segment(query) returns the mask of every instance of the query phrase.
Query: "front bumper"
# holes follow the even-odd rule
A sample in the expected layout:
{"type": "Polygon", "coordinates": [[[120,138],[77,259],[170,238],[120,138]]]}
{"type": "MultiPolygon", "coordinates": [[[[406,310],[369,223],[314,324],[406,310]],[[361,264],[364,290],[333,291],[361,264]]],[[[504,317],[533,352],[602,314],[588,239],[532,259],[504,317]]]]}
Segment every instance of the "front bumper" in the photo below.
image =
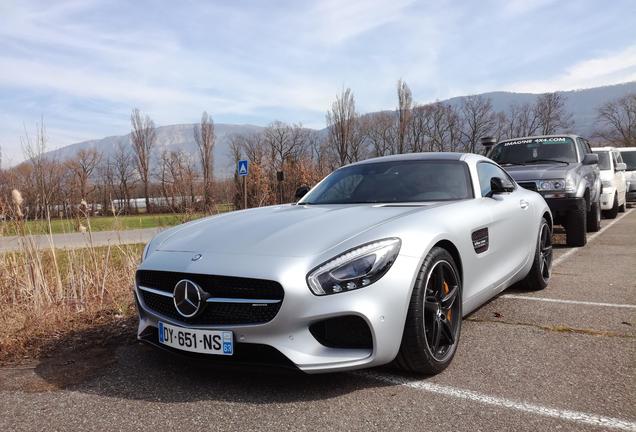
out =
{"type": "MultiPolygon", "coordinates": [[[[372,285],[354,291],[319,297],[311,293],[305,280],[308,263],[299,258],[291,258],[283,263],[271,257],[233,258],[227,261],[221,255],[207,263],[189,263],[187,272],[194,273],[221,274],[276,280],[283,286],[285,293],[281,307],[277,315],[268,323],[253,325],[203,325],[191,326],[157,313],[147,307],[136,288],[135,293],[139,311],[138,339],[153,343],[159,320],[178,326],[230,330],[234,335],[236,352],[247,351],[256,346],[271,347],[287,359],[292,366],[308,373],[331,372],[377,366],[391,362],[399,351],[411,291],[420,261],[416,258],[400,255],[386,275],[372,285]],[[328,319],[343,316],[354,316],[362,318],[368,326],[372,337],[372,346],[368,348],[332,348],[321,344],[309,329],[312,324],[328,319]],[[252,260],[261,271],[244,271],[252,260]],[[210,268],[211,261],[216,268],[210,268]]],[[[161,265],[160,270],[184,271],[184,269],[167,269],[161,265]]],[[[206,356],[213,362],[220,360],[213,355],[206,356]]],[[[152,263],[144,263],[145,269],[152,269],[152,263]]],[[[170,253],[178,256],[178,251],[170,253]]],[[[181,261],[172,259],[172,263],[181,261]]]]}
{"type": "Polygon", "coordinates": [[[553,214],[563,215],[571,210],[576,210],[585,209],[586,205],[585,199],[581,197],[574,197],[552,198],[546,197],[544,194],[544,198],[550,209],[553,214]]]}
{"type": "Polygon", "coordinates": [[[601,201],[601,210],[609,210],[613,208],[616,189],[612,187],[604,187],[601,196],[600,203],[601,201]]]}

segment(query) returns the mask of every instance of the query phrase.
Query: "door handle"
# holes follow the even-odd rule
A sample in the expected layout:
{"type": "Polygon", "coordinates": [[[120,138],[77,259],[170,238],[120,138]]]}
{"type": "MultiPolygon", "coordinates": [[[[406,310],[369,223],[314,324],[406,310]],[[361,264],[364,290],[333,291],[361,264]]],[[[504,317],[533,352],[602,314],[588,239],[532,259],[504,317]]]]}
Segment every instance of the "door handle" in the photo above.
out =
{"type": "Polygon", "coordinates": [[[528,208],[529,204],[527,201],[522,199],[519,204],[520,204],[521,209],[525,209],[524,210],[528,208]]]}

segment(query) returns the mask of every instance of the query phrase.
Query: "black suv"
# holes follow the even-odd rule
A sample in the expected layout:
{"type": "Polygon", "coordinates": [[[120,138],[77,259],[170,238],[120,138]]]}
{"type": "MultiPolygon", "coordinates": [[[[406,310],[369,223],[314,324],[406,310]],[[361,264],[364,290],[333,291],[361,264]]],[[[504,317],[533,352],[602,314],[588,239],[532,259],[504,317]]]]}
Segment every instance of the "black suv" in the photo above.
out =
{"type": "Polygon", "coordinates": [[[547,135],[517,138],[499,142],[490,149],[488,156],[505,168],[521,187],[541,193],[553,213],[554,223],[564,226],[566,233],[567,246],[582,246],[586,244],[586,232],[594,232],[600,229],[601,212],[600,207],[601,183],[598,165],[598,155],[592,153],[588,141],[576,135],[547,135]]]}

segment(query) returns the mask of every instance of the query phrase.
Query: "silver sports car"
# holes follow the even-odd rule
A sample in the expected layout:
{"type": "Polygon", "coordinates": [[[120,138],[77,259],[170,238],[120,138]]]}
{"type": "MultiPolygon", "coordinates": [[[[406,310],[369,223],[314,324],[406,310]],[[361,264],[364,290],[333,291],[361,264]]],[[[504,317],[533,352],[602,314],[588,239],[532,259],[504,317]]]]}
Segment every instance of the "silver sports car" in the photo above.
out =
{"type": "Polygon", "coordinates": [[[223,363],[283,363],[309,373],[349,370],[391,363],[414,373],[437,374],[450,363],[458,347],[462,317],[517,281],[532,290],[545,288],[550,278],[552,215],[541,195],[519,187],[502,168],[483,156],[455,153],[420,153],[376,158],[346,166],[331,173],[294,204],[257,208],[209,217],[163,231],[146,246],[136,277],[135,295],[139,312],[138,338],[168,350],[223,363]]]}

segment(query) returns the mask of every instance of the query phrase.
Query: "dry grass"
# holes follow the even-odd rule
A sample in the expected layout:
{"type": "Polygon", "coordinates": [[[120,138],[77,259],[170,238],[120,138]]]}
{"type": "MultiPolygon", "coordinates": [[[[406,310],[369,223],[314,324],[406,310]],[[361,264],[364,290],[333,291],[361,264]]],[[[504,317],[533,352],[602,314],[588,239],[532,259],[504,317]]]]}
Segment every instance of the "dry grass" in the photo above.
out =
{"type": "MultiPolygon", "coordinates": [[[[128,317],[134,313],[132,290],[135,269],[138,264],[143,245],[121,245],[102,247],[90,246],[84,249],[68,250],[55,249],[52,236],[48,250],[38,250],[24,222],[20,221],[20,199],[14,199],[13,210],[16,216],[13,229],[20,234],[20,250],[0,255],[0,325],[3,330],[0,334],[0,363],[14,361],[23,357],[37,355],[47,342],[68,332],[87,329],[96,325],[101,325],[128,317]]],[[[90,228],[90,221],[87,217],[83,225],[90,228]]]]}

